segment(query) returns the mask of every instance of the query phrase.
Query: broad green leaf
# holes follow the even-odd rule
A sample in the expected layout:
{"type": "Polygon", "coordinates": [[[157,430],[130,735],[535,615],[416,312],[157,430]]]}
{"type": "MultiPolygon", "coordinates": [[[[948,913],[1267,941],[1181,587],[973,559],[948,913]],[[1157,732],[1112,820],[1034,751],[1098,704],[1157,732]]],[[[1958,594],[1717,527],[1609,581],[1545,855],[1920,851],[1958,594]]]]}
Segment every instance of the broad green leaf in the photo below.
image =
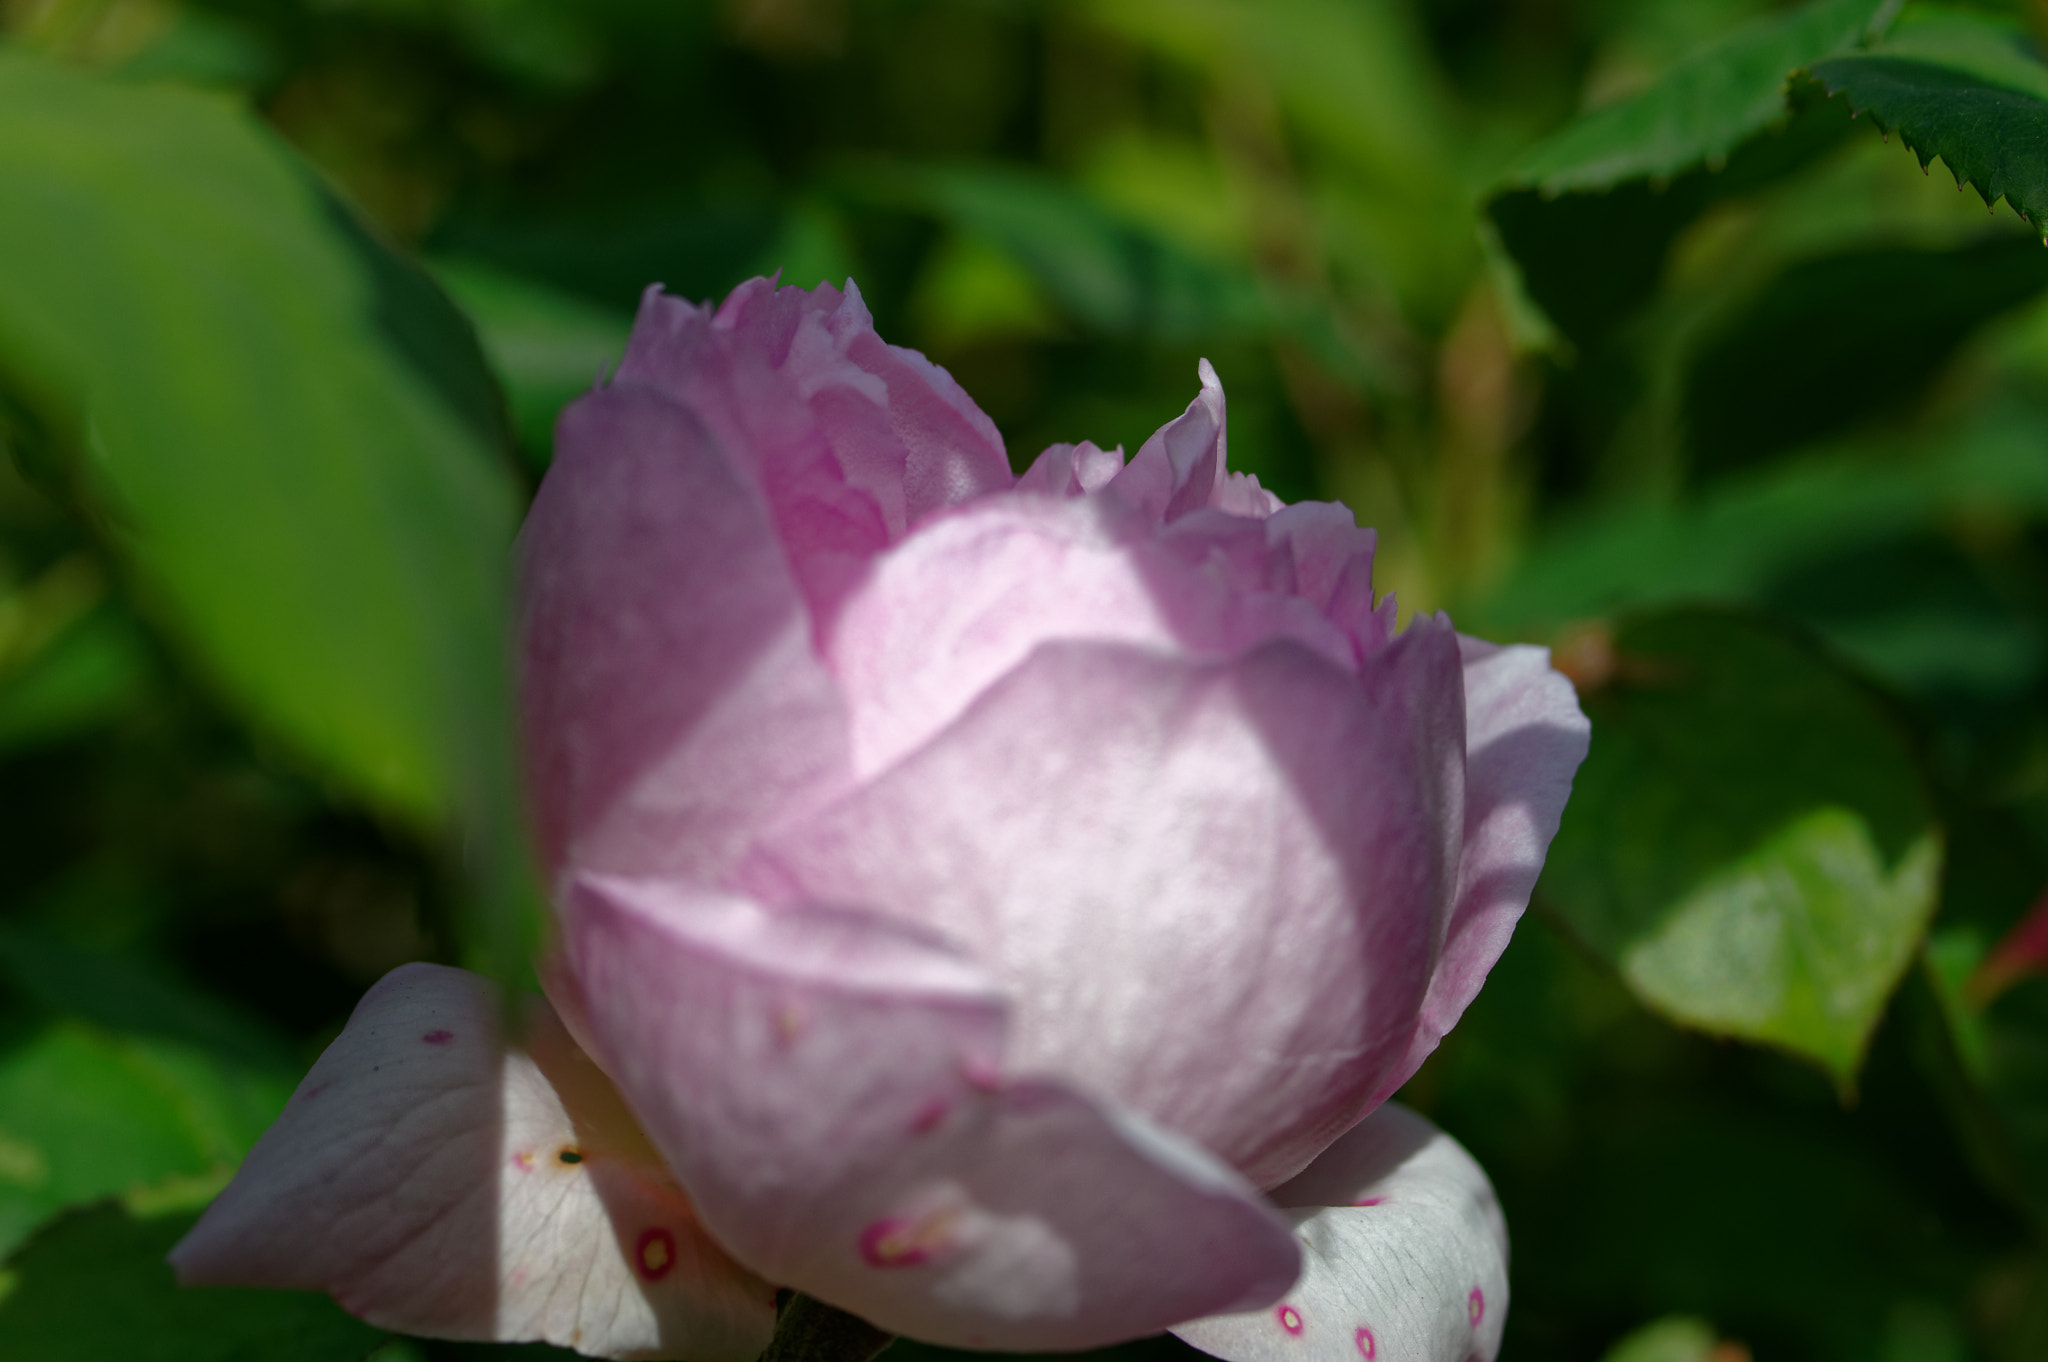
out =
{"type": "Polygon", "coordinates": [[[60,1021],[0,1056],[0,1253],[10,1249],[47,1217],[66,1207],[120,1195],[140,1209],[198,1205],[210,1198],[290,1096],[292,1077],[231,1062],[187,1044],[136,1036],[119,1036],[80,1024],[60,1021]]]}
{"type": "Polygon", "coordinates": [[[189,1214],[137,1219],[118,1207],[101,1207],[55,1222],[7,1264],[7,1291],[0,1299],[0,1336],[8,1362],[329,1362],[357,1362],[375,1349],[385,1334],[353,1318],[327,1297],[308,1293],[211,1288],[186,1291],[178,1287],[164,1256],[193,1222],[189,1214]]]}
{"type": "Polygon", "coordinates": [[[510,970],[527,944],[505,674],[508,552],[518,510],[498,395],[467,323],[421,273],[389,251],[248,113],[227,99],[166,87],[131,87],[0,52],[0,180],[9,190],[0,221],[0,386],[14,389],[82,454],[80,472],[182,640],[257,725],[283,735],[317,767],[382,808],[435,832],[461,827],[482,899],[495,907],[488,938],[471,942],[493,969],[510,970]]]}
{"type": "Polygon", "coordinates": [[[1879,127],[1898,134],[1925,166],[1939,156],[1961,186],[1972,185],[1988,206],[2002,198],[2048,240],[2048,69],[2026,51],[2028,35],[1991,17],[1960,11],[1936,11],[1917,17],[1885,42],[1865,52],[1839,55],[1814,63],[1811,74],[1833,95],[1843,96],[1859,114],[1868,114],[1879,127]]]}
{"type": "Polygon", "coordinates": [[[1597,736],[1544,873],[1544,896],[1652,1009],[1699,1030],[1777,1046],[1819,1063],[1847,1090],[1886,1001],[1916,952],[1936,901],[1942,841],[1906,740],[1877,701],[1820,656],[1773,628],[1735,615],[1680,610],[1626,623],[1614,633],[1611,678],[1583,698],[1597,736]]]}

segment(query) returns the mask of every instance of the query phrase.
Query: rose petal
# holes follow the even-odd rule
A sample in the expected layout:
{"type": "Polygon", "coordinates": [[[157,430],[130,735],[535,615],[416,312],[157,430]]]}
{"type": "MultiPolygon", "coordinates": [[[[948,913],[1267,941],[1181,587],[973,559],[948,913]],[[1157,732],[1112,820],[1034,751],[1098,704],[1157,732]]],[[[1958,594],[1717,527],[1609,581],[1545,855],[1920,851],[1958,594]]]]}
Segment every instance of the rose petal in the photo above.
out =
{"type": "Polygon", "coordinates": [[[538,999],[516,1043],[501,1028],[499,994],[485,979],[456,970],[416,963],[396,970],[372,988],[235,1178],[171,1255],[181,1282],[313,1289],[330,1292],[349,1310],[376,1325],[409,1333],[461,1339],[550,1342],[600,1356],[750,1362],[768,1342],[774,1323],[774,1289],[732,1261],[699,1227],[689,1201],[604,1078],[538,999]]]}
{"type": "Polygon", "coordinates": [[[1464,838],[1457,893],[1445,944],[1407,1056],[1388,1076],[1380,1095],[1389,1095],[1409,1079],[1459,1019],[1498,960],[1527,905],[1568,798],[1576,770],[1589,750],[1590,725],[1568,680],[1550,666],[1548,649],[1528,646],[1500,646],[1461,636],[1467,723],[1464,838]]]}
{"type": "MultiPolygon", "coordinates": [[[[1293,594],[1291,579],[1275,585],[1256,580],[1258,568],[1234,574],[1219,570],[1217,540],[1161,539],[1115,501],[990,497],[928,525],[881,557],[835,619],[825,645],[827,660],[848,698],[856,777],[865,778],[892,764],[953,721],[978,695],[1044,642],[1079,639],[1126,642],[1194,657],[1226,659],[1273,638],[1294,638],[1347,667],[1353,664],[1353,648],[1311,602],[1293,594]]],[[[1253,542],[1246,551],[1262,564],[1268,553],[1263,525],[1204,511],[1253,542]]]]}
{"type": "Polygon", "coordinates": [[[582,398],[562,418],[554,462],[521,532],[521,695],[525,744],[542,854],[551,872],[568,862],[628,871],[681,870],[712,877],[733,857],[765,814],[784,810],[844,778],[848,757],[842,701],[812,649],[810,621],[764,507],[705,426],[677,404],[644,390],[617,387],[582,398]]]}
{"type": "Polygon", "coordinates": [[[1161,427],[1107,486],[1106,491],[1155,523],[1169,522],[1192,511],[1209,506],[1224,481],[1227,458],[1227,429],[1225,400],[1220,380],[1206,358],[1197,364],[1202,389],[1181,416],[1161,427]]]}
{"type": "Polygon", "coordinates": [[[879,512],[886,543],[933,510],[1014,485],[999,431],[950,375],[918,353],[882,342],[857,287],[780,288],[759,277],[737,287],[715,314],[650,289],[619,372],[619,382],[650,385],[684,402],[757,461],[778,506],[819,497],[818,480],[837,480],[861,493],[879,512]],[[830,458],[792,460],[782,453],[792,443],[791,419],[820,433],[830,458]]]}
{"type": "Polygon", "coordinates": [[[1300,1175],[1271,1194],[1278,1205],[1291,1208],[1306,1261],[1301,1278],[1279,1303],[1263,1310],[1206,1318],[1172,1330],[1190,1344],[1229,1362],[1490,1362],[1498,1355],[1508,1302],[1506,1223],[1482,1168],[1455,1141],[1403,1106],[1387,1104],[1338,1141],[1300,1175]]]}
{"type": "Polygon", "coordinates": [[[1156,1331],[1191,1315],[1270,1301],[1294,1278],[1299,1258],[1275,1212],[1239,1178],[1200,1152],[1048,1083],[1002,1081],[1004,1008],[976,969],[915,933],[859,913],[802,906],[775,911],[674,883],[578,876],[567,957],[611,1069],[696,1198],[705,1221],[744,1262],[886,1329],[942,1344],[1027,1350],[1084,1348],[1156,1331]]]}
{"type": "Polygon", "coordinates": [[[1230,663],[1198,664],[1119,644],[1047,643],[979,698],[955,724],[903,762],[816,817],[777,828],[740,878],[770,900],[860,903],[939,931],[997,978],[1016,1011],[1012,1062],[1022,1071],[1057,1074],[1205,1145],[1264,1187],[1290,1176],[1360,1117],[1386,1071],[1406,1051],[1451,900],[1461,804],[1463,727],[1456,644],[1447,624],[1425,619],[1383,650],[1359,676],[1293,642],[1269,643],[1230,663]]]}

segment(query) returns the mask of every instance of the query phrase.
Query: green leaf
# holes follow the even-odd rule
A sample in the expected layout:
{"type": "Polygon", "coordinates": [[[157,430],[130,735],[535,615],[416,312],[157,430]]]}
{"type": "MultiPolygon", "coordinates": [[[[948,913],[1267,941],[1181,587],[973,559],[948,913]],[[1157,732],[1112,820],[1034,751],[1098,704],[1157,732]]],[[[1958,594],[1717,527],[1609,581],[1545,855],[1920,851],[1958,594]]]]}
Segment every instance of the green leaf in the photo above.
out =
{"type": "Polygon", "coordinates": [[[1960,429],[1938,432],[1906,449],[1848,445],[1727,479],[1683,502],[1623,505],[1558,527],[1539,541],[1508,583],[1475,606],[1474,615],[1497,632],[1545,632],[1573,620],[1688,600],[1760,603],[1788,575],[1815,561],[1852,556],[1934,524],[1991,513],[2048,516],[2048,447],[2040,438],[2041,416],[2027,407],[1993,407],[1960,429]]]}
{"type": "Polygon", "coordinates": [[[1689,1316],[1671,1316],[1656,1321],[1629,1334],[1606,1353],[1602,1362],[1712,1362],[1718,1339],[1714,1331],[1705,1321],[1689,1316]]]}
{"type": "Polygon", "coordinates": [[[1362,387],[1389,388],[1393,382],[1388,359],[1340,330],[1325,301],[1263,281],[1241,266],[1192,252],[1060,181],[1037,172],[995,166],[871,164],[845,186],[850,193],[931,213],[968,238],[1010,256],[1073,319],[1093,330],[1182,341],[1195,337],[1283,335],[1307,347],[1335,373],[1362,387]]]}
{"type": "Polygon", "coordinates": [[[524,909],[505,670],[508,554],[520,499],[505,454],[502,405],[468,324],[422,273],[384,247],[253,117],[231,101],[182,89],[115,84],[19,55],[0,53],[0,181],[8,185],[9,211],[0,215],[0,385],[18,391],[83,454],[79,474],[182,640],[245,713],[362,797],[426,830],[463,832],[484,900],[497,908],[478,947],[493,969],[511,970],[534,935],[524,909]]]}
{"type": "Polygon", "coordinates": [[[1834,56],[1814,63],[1811,74],[1833,95],[1843,96],[1858,114],[1868,114],[1879,127],[1898,134],[1926,166],[1937,156],[1947,165],[1959,185],[1972,185],[1989,207],[2002,198],[2048,240],[2048,69],[2025,50],[2028,39],[2019,28],[1973,13],[1933,11],[1904,26],[1888,41],[1866,52],[1834,56]]]}
{"type": "Polygon", "coordinates": [[[0,1057],[0,1253],[10,1249],[51,1214],[68,1207],[120,1194],[140,1208],[194,1206],[210,1198],[288,1099],[293,1080],[274,1071],[230,1062],[193,1046],[159,1039],[114,1035],[76,1023],[60,1021],[0,1057]]]}
{"type": "Polygon", "coordinates": [[[1587,113],[1523,155],[1492,193],[1486,209],[1527,295],[1575,346],[1590,349],[1651,294],[1662,273],[1667,250],[1679,231],[1717,199],[1754,190],[1808,164],[1840,142],[1852,128],[1845,109],[1801,88],[1794,73],[1879,31],[1897,6],[1881,0],[1819,0],[1796,10],[1758,19],[1673,66],[1656,84],[1629,99],[1587,113]]]}
{"type": "Polygon", "coordinates": [[[164,1257],[192,1223],[189,1215],[138,1220],[117,1207],[103,1207],[64,1219],[43,1232],[8,1264],[10,1288],[0,1300],[0,1334],[9,1362],[331,1362],[357,1362],[379,1345],[384,1333],[347,1315],[327,1297],[306,1293],[212,1288],[187,1290],[179,1288],[164,1257]]]}
{"type": "Polygon", "coordinates": [[[1818,1063],[1847,1090],[1888,997],[1913,958],[1936,902],[1942,841],[1907,742],[1871,695],[1803,644],[1757,621],[1705,611],[1679,611],[1629,622],[1614,634],[1612,680],[1584,697],[1596,737],[1544,875],[1544,896],[1652,1009],[1701,1031],[1775,1045],[1818,1063]]]}
{"type": "Polygon", "coordinates": [[[1896,8],[1896,0],[1818,0],[1794,10],[1758,19],[1675,65],[1649,89],[1621,102],[1591,111],[1522,156],[1509,175],[1506,184],[1548,196],[1608,189],[1631,179],[1668,180],[1701,164],[1717,168],[1743,143],[1787,117],[1787,92],[1793,74],[1880,31],[1896,8]]]}

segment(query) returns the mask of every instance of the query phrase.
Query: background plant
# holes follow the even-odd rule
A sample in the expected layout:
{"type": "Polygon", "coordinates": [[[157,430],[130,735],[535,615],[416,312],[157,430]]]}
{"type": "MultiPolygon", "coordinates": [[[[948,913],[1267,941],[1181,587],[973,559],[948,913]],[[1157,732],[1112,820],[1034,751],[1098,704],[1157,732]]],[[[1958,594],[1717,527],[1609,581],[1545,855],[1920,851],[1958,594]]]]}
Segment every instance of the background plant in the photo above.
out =
{"type": "Polygon", "coordinates": [[[1595,743],[1529,920],[1465,1023],[1405,1093],[1488,1166],[1516,1236],[1510,1358],[2013,1360],[2048,1356],[2048,986],[2013,933],[2048,883],[2048,95],[2040,8],[1745,0],[756,0],[716,5],[577,0],[8,0],[0,6],[0,1003],[0,1335],[7,1358],[438,1358],[499,1351],[383,1338],[312,1297],[174,1292],[160,1260],[372,978],[407,958],[516,970],[538,931],[502,721],[505,551],[562,405],[616,358],[643,285],[714,297],[753,272],[859,280],[885,334],[946,364],[998,422],[1018,463],[1056,439],[1135,443],[1185,402],[1200,354],[1230,387],[1233,461],[1286,497],[1339,496],[1382,531],[1381,586],[1474,632],[1552,642],[1595,719],[1595,743]]]}

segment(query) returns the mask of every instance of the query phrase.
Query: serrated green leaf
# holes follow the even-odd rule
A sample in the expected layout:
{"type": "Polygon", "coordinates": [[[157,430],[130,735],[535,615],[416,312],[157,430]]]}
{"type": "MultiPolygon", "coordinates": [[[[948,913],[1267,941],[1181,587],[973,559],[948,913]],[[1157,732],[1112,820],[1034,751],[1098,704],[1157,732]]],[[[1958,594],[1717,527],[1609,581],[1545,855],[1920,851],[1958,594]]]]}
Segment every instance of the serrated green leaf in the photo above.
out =
{"type": "Polygon", "coordinates": [[[1754,21],[1674,66],[1650,88],[1624,101],[1588,113],[1522,156],[1507,179],[1510,187],[1533,189],[1546,196],[1606,189],[1633,179],[1670,179],[1696,166],[1724,161],[1744,142],[1787,116],[1786,98],[1791,75],[1878,32],[1896,8],[1896,0],[1817,0],[1800,8],[1754,21]]]}
{"type": "Polygon", "coordinates": [[[191,1226],[192,1217],[135,1218],[118,1207],[102,1207],[66,1218],[48,1228],[7,1264],[13,1287],[0,1302],[0,1336],[8,1362],[348,1362],[358,1362],[382,1342],[384,1332],[351,1317],[327,1297],[308,1293],[210,1288],[184,1291],[176,1283],[164,1255],[191,1226]]]}
{"type": "Polygon", "coordinates": [[[1926,166],[1938,156],[1959,184],[1973,187],[1989,207],[2002,198],[2048,238],[2048,69],[2026,51],[2023,34],[1990,18],[1961,12],[1937,12],[1902,28],[1894,37],[1866,52],[1835,56],[1812,64],[1813,79],[1888,132],[1896,132],[1926,166]]]}
{"type": "Polygon", "coordinates": [[[1542,879],[1544,896],[1592,947],[1616,965],[1639,999],[1675,1021],[1712,1033],[1771,1044],[1817,1062],[1847,1089],[1887,999],[1915,954],[1936,900],[1942,841],[1907,742],[1874,699],[1834,666],[1791,637],[1741,616],[1681,610],[1628,623],[1615,633],[1613,680],[1584,698],[1597,737],[1542,879]]]}
{"type": "Polygon", "coordinates": [[[386,248],[251,114],[223,97],[106,81],[18,54],[0,53],[0,181],[8,185],[8,210],[0,215],[0,379],[69,435],[86,485],[183,641],[255,724],[283,736],[317,768],[384,810],[438,833],[461,831],[491,914],[470,944],[488,968],[510,973],[536,935],[522,878],[505,672],[508,554],[520,499],[507,460],[501,401],[466,321],[419,271],[386,248]]]}

